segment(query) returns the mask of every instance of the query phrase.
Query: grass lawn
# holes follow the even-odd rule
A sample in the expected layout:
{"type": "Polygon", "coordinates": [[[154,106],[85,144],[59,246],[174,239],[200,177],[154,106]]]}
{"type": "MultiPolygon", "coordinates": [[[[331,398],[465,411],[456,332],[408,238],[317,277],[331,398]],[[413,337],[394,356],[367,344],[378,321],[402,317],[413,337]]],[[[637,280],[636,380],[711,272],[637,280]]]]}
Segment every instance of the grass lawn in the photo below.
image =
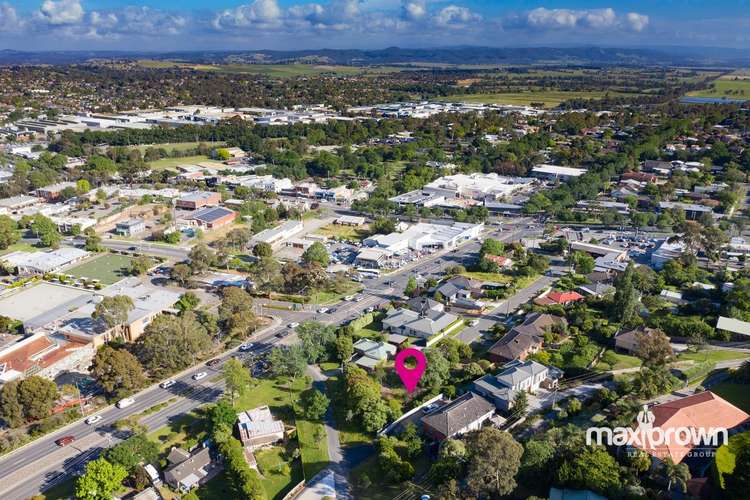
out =
{"type": "Polygon", "coordinates": [[[202,410],[199,409],[194,412],[188,413],[180,416],[166,426],[160,428],[150,433],[148,437],[155,442],[159,443],[161,452],[165,454],[174,446],[180,446],[186,448],[190,448],[205,438],[207,434],[207,424],[206,419],[202,414],[202,410]]]}
{"type": "Polygon", "coordinates": [[[7,248],[1,251],[0,250],[0,255],[5,255],[14,252],[18,251],[31,252],[35,252],[40,250],[39,248],[31,244],[22,241],[11,245],[7,248]]]}
{"type": "Polygon", "coordinates": [[[315,233],[331,238],[351,240],[356,241],[360,241],[369,236],[369,231],[367,225],[359,227],[349,226],[337,224],[330,224],[320,228],[315,233]]]}
{"type": "Polygon", "coordinates": [[[350,280],[344,281],[346,282],[341,283],[343,291],[339,292],[333,291],[324,291],[316,292],[310,295],[309,303],[320,305],[332,304],[341,301],[343,297],[357,293],[363,288],[361,284],[350,280]]]}
{"type": "Polygon", "coordinates": [[[512,277],[506,274],[500,273],[470,272],[465,272],[460,274],[461,275],[474,280],[490,282],[499,283],[509,283],[513,281],[512,277]]]}
{"type": "Polygon", "coordinates": [[[742,384],[730,382],[721,382],[710,387],[710,390],[739,408],[747,412],[750,412],[750,386],[746,384],[742,384]]]}
{"type": "Polygon", "coordinates": [[[304,476],[308,479],[314,477],[317,473],[325,468],[329,462],[328,457],[327,439],[325,437],[325,431],[324,426],[320,423],[301,419],[297,419],[297,433],[302,461],[304,470],[304,476]]]}
{"type": "Polygon", "coordinates": [[[342,446],[352,445],[371,444],[373,440],[373,436],[362,432],[356,422],[346,420],[346,411],[344,402],[338,397],[339,393],[337,386],[339,382],[338,376],[330,376],[327,382],[327,394],[330,399],[334,412],[334,416],[336,423],[336,427],[339,432],[340,442],[342,446]]]}
{"type": "MultiPolygon", "coordinates": [[[[565,101],[572,99],[601,99],[608,93],[601,91],[530,91],[528,92],[520,92],[481,94],[453,95],[442,99],[448,101],[493,104],[528,105],[532,103],[543,103],[545,107],[554,107],[565,101]]],[[[625,94],[617,92],[609,92],[609,96],[636,95],[634,94],[625,94]]]]}
{"type": "Polygon", "coordinates": [[[606,351],[613,353],[617,361],[612,367],[601,361],[596,365],[595,370],[604,371],[616,370],[639,367],[642,363],[640,359],[636,357],[618,353],[610,350],[606,351]]]}
{"type": "Polygon", "coordinates": [[[129,268],[133,259],[129,256],[106,253],[63,272],[77,277],[91,279],[98,279],[104,284],[111,284],[121,280],[126,277],[130,276],[129,268]]]}
{"type": "Polygon", "coordinates": [[[290,451],[280,446],[270,447],[255,452],[255,454],[262,477],[262,483],[267,495],[268,499],[282,499],[286,493],[303,479],[302,471],[299,460],[294,460],[290,462],[288,456],[290,451]]]}
{"type": "Polygon", "coordinates": [[[740,359],[750,358],[750,354],[736,351],[715,349],[708,349],[695,352],[685,352],[678,355],[678,360],[691,360],[700,362],[707,361],[715,362],[730,361],[740,359]]]}
{"type": "Polygon", "coordinates": [[[147,163],[148,167],[153,170],[169,169],[173,169],[180,165],[202,163],[214,163],[218,166],[223,165],[219,162],[216,162],[209,159],[208,156],[202,155],[196,155],[194,156],[190,156],[175,158],[165,158],[147,163]]]}

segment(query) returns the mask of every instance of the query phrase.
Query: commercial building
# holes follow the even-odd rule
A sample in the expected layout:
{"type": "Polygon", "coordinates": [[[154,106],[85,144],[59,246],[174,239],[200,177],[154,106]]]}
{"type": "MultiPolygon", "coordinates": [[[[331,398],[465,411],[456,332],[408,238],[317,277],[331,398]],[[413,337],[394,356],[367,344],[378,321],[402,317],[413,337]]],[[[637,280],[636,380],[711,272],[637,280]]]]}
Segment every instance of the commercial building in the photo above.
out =
{"type": "Polygon", "coordinates": [[[8,346],[0,352],[0,384],[34,375],[52,379],[62,372],[87,372],[93,358],[95,350],[90,343],[67,339],[62,336],[37,333],[8,346]]]}
{"type": "Polygon", "coordinates": [[[73,182],[62,182],[55,184],[37,189],[35,194],[43,199],[48,202],[53,202],[57,200],[60,196],[63,190],[67,188],[75,188],[76,184],[73,182]]]}
{"type": "Polygon", "coordinates": [[[146,231],[146,225],[144,220],[135,218],[137,219],[131,219],[117,223],[115,228],[115,232],[120,235],[125,236],[130,236],[141,233],[146,231]]]}
{"type": "Polygon", "coordinates": [[[278,245],[284,241],[298,234],[304,230],[304,226],[302,220],[290,220],[271,229],[267,229],[260,232],[253,236],[253,244],[255,244],[263,242],[273,246],[278,245]]]}
{"type": "Polygon", "coordinates": [[[218,192],[202,191],[196,191],[184,195],[176,200],[175,205],[179,208],[194,210],[208,206],[215,206],[221,204],[221,196],[218,192]]]}
{"type": "Polygon", "coordinates": [[[2,257],[2,260],[7,266],[16,270],[17,274],[21,275],[42,274],[56,272],[67,266],[78,262],[86,258],[90,253],[81,249],[64,247],[58,249],[46,252],[29,252],[19,251],[13,252],[2,257]]]}
{"type": "Polygon", "coordinates": [[[364,240],[364,246],[381,248],[395,253],[411,249],[417,251],[430,248],[439,249],[447,249],[454,248],[461,243],[468,240],[477,238],[484,228],[483,224],[456,223],[449,224],[425,223],[418,223],[399,233],[395,232],[387,235],[377,235],[364,240]]]}
{"type": "Polygon", "coordinates": [[[25,208],[33,206],[40,203],[40,198],[36,196],[22,195],[17,196],[1,199],[0,200],[0,214],[5,214],[12,215],[25,208]]]}
{"type": "Polygon", "coordinates": [[[190,225],[192,225],[207,229],[217,229],[233,222],[237,218],[237,213],[232,210],[222,207],[206,207],[196,211],[186,218],[190,225]]]}
{"type": "Polygon", "coordinates": [[[533,167],[531,172],[533,176],[548,180],[557,181],[555,180],[566,181],[578,177],[586,173],[588,169],[561,166],[546,164],[540,164],[533,167]]]}

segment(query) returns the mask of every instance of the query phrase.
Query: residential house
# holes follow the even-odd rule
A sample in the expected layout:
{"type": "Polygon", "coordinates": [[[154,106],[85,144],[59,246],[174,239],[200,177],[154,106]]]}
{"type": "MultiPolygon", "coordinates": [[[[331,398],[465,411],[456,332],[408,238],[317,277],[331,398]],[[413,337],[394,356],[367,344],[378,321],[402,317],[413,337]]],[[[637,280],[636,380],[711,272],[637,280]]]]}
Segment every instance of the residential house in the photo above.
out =
{"type": "Polygon", "coordinates": [[[738,427],[746,425],[750,420],[750,416],[744,411],[710,391],[705,391],[675,400],[653,406],[643,411],[644,421],[654,428],[660,428],[665,439],[663,443],[656,445],[649,443],[638,447],[651,455],[658,460],[665,460],[668,456],[675,463],[679,463],[691,455],[691,451],[695,446],[699,449],[698,453],[705,453],[705,444],[697,445],[690,440],[686,443],[680,438],[681,434],[675,430],[686,428],[696,432],[708,434],[711,429],[725,429],[730,432],[738,427]]]}
{"type": "Polygon", "coordinates": [[[435,440],[439,441],[461,435],[471,431],[480,429],[485,422],[492,417],[495,412],[495,405],[483,397],[472,392],[468,392],[437,410],[422,417],[421,421],[425,434],[435,440]]]}
{"type": "Polygon", "coordinates": [[[554,291],[550,290],[542,294],[534,300],[535,304],[543,306],[552,305],[562,305],[564,306],[584,299],[584,297],[580,294],[574,291],[554,291]]]}
{"type": "Polygon", "coordinates": [[[564,318],[549,314],[533,313],[528,315],[523,323],[515,327],[492,346],[488,352],[488,356],[494,363],[506,363],[517,359],[524,360],[531,354],[536,352],[542,348],[543,344],[544,333],[554,328],[567,328],[567,322],[564,318]]]}
{"type": "Polygon", "coordinates": [[[390,332],[424,339],[429,339],[434,336],[445,332],[447,328],[458,320],[458,317],[452,314],[444,312],[429,310],[423,314],[404,308],[399,309],[393,309],[388,312],[382,322],[384,329],[390,332]]]}
{"type": "Polygon", "coordinates": [[[683,296],[681,292],[664,289],[660,293],[660,297],[661,299],[676,305],[683,305],[687,303],[683,296]]]}
{"type": "Polygon", "coordinates": [[[719,316],[716,326],[716,329],[732,333],[732,334],[744,336],[750,336],[750,323],[733,318],[719,316]]]}
{"type": "Polygon", "coordinates": [[[630,354],[638,354],[640,347],[640,342],[644,335],[648,336],[662,334],[659,330],[641,326],[637,328],[617,333],[614,338],[615,348],[616,350],[630,354]]]}
{"type": "Polygon", "coordinates": [[[180,448],[173,447],[168,456],[168,461],[171,465],[164,472],[165,481],[169,486],[178,491],[185,493],[201,485],[210,473],[218,467],[212,461],[209,448],[203,447],[192,454],[180,448]]]}
{"type": "Polygon", "coordinates": [[[268,406],[261,406],[238,414],[238,428],[240,439],[244,447],[250,451],[279,442],[284,440],[284,425],[282,421],[274,419],[268,406]]]}
{"type": "Polygon", "coordinates": [[[481,282],[461,276],[455,276],[438,286],[435,290],[436,293],[440,293],[447,302],[453,306],[469,309],[482,310],[485,304],[480,300],[476,300],[484,294],[481,282]]]}
{"type": "Polygon", "coordinates": [[[484,258],[489,261],[494,263],[501,269],[505,269],[505,270],[513,268],[514,263],[512,259],[508,257],[499,255],[485,255],[484,258]]]}
{"type": "Polygon", "coordinates": [[[555,368],[546,366],[531,360],[524,361],[516,360],[508,364],[498,375],[485,375],[472,383],[471,390],[493,402],[498,409],[505,411],[511,410],[516,393],[522,392],[534,393],[542,387],[547,388],[555,387],[563,372],[555,368]]]}
{"type": "Polygon", "coordinates": [[[390,357],[395,356],[397,350],[395,346],[389,343],[379,342],[364,338],[357,341],[353,346],[354,350],[358,355],[354,361],[355,364],[367,370],[373,370],[375,367],[384,362],[390,357]]]}
{"type": "Polygon", "coordinates": [[[406,304],[408,308],[421,314],[426,314],[430,311],[435,312],[443,312],[445,308],[444,304],[435,300],[422,296],[411,298],[406,304]]]}

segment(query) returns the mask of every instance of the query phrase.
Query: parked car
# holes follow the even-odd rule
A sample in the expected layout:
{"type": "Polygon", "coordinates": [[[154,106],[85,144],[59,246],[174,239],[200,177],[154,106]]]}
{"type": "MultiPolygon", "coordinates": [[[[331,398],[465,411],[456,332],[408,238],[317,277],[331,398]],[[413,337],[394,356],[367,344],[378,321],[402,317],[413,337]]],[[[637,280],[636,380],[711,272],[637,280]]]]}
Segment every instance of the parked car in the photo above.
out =
{"type": "Polygon", "coordinates": [[[93,415],[85,419],[85,423],[88,425],[92,425],[102,420],[104,418],[100,415],[93,415]]]}
{"type": "Polygon", "coordinates": [[[193,380],[198,381],[203,379],[207,377],[207,372],[198,372],[192,376],[193,380]]]}
{"type": "Polygon", "coordinates": [[[299,325],[299,323],[297,322],[292,322],[287,325],[287,328],[293,329],[298,327],[299,325]]]}
{"type": "Polygon", "coordinates": [[[475,319],[469,322],[469,326],[474,327],[478,325],[479,321],[480,320],[475,319]]]}
{"type": "Polygon", "coordinates": [[[67,436],[65,436],[58,439],[55,442],[56,445],[61,447],[70,444],[75,441],[75,437],[71,435],[67,436]]]}
{"type": "Polygon", "coordinates": [[[129,406],[135,403],[135,399],[131,397],[127,398],[125,398],[121,400],[116,403],[116,407],[121,409],[129,406]]]}
{"type": "Polygon", "coordinates": [[[255,347],[255,343],[249,342],[248,343],[240,345],[238,349],[241,352],[247,352],[251,350],[255,347]]]}
{"type": "Polygon", "coordinates": [[[159,385],[162,389],[166,389],[176,384],[176,381],[172,380],[168,380],[159,384],[159,385]]]}

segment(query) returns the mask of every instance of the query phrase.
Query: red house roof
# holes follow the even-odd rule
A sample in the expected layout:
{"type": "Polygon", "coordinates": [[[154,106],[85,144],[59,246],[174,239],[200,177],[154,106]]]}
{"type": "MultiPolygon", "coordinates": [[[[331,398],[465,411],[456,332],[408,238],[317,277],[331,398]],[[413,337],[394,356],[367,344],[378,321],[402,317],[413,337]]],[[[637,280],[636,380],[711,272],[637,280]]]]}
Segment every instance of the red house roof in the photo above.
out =
{"type": "Polygon", "coordinates": [[[534,302],[538,305],[556,305],[554,304],[564,305],[584,299],[582,295],[574,291],[561,292],[559,291],[552,291],[541,297],[537,298],[534,302]]]}
{"type": "MultiPolygon", "coordinates": [[[[710,391],[707,391],[649,408],[654,417],[652,426],[661,428],[667,434],[667,429],[687,428],[707,431],[720,428],[729,430],[746,422],[750,419],[750,415],[710,391]]],[[[674,463],[679,463],[689,454],[693,447],[693,443],[684,445],[673,439],[661,445],[641,448],[646,452],[660,459],[671,457],[674,463]]]]}

